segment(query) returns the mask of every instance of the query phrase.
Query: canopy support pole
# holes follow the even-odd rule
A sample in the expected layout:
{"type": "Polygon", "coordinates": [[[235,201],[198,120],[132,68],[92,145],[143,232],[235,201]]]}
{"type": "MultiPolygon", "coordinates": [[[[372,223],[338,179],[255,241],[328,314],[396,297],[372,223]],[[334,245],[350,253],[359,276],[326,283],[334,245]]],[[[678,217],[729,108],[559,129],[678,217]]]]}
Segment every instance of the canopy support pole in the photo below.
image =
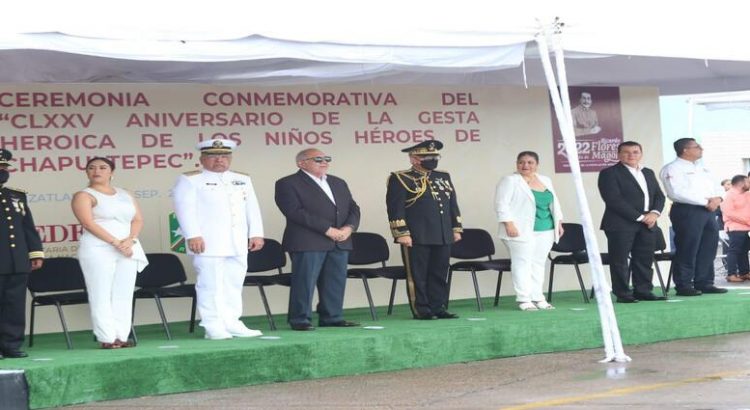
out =
{"type": "Polygon", "coordinates": [[[604,270],[600,254],[590,210],[586,196],[579,161],[572,118],[566,73],[560,33],[562,23],[556,20],[553,26],[551,36],[556,66],[559,82],[559,87],[553,71],[547,43],[547,37],[550,33],[546,30],[536,36],[536,41],[539,47],[540,56],[556,117],[558,121],[575,186],[577,201],[583,228],[601,325],[605,351],[605,358],[599,362],[628,362],[632,359],[625,354],[622,343],[619,330],[610,295],[611,289],[604,275],[604,270]]]}

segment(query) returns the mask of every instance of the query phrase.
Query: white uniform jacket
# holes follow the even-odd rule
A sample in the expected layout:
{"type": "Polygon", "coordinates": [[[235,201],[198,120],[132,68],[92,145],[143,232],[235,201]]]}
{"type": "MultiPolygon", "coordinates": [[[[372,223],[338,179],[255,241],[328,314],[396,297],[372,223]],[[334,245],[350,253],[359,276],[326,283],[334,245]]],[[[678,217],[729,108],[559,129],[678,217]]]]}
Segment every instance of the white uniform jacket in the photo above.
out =
{"type": "MultiPolygon", "coordinates": [[[[514,174],[503,177],[497,185],[495,199],[495,206],[497,214],[498,228],[498,237],[502,239],[526,242],[533,238],[534,225],[536,212],[536,204],[534,196],[529,186],[520,174],[514,174]],[[518,237],[508,237],[503,222],[513,221],[519,233],[518,237]]],[[[559,201],[549,178],[541,175],[537,175],[538,180],[554,195],[550,210],[553,217],[555,229],[554,228],[555,242],[559,240],[557,225],[563,218],[559,201]]]]}
{"type": "Polygon", "coordinates": [[[219,173],[204,170],[186,173],[179,177],[173,191],[173,197],[176,214],[184,239],[202,237],[205,243],[205,251],[201,256],[236,256],[248,254],[248,238],[265,236],[259,206],[250,177],[246,175],[230,171],[219,173]]]}

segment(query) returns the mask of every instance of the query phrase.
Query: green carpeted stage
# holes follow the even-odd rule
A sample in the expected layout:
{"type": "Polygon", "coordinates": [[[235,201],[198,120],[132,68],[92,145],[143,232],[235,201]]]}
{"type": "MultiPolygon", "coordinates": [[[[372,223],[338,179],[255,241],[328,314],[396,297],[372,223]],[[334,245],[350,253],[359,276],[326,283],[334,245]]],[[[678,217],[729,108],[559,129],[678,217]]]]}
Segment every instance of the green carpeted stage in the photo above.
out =
{"type": "MultiPolygon", "coordinates": [[[[203,340],[200,328],[195,335],[187,333],[187,323],[172,323],[173,341],[167,341],[160,325],[137,326],[139,345],[135,349],[99,350],[89,331],[74,333],[74,350],[67,350],[62,334],[36,335],[34,347],[28,349],[29,359],[0,360],[0,369],[24,369],[30,386],[30,404],[33,409],[85,402],[231,387],[245,385],[397,370],[546,352],[568,351],[603,346],[595,302],[584,304],[578,291],[555,293],[553,302],[558,309],[550,311],[522,312],[515,308],[512,296],[502,296],[499,308],[491,308],[491,299],[485,299],[485,312],[477,312],[474,300],[451,301],[451,310],[461,315],[459,320],[411,321],[407,305],[397,306],[393,316],[387,317],[383,306],[377,311],[382,320],[371,322],[367,309],[348,310],[346,319],[361,321],[363,328],[319,328],[312,332],[287,331],[282,314],[275,319],[283,330],[270,332],[265,317],[248,317],[245,321],[250,327],[263,329],[267,338],[237,339],[222,341],[203,340]]],[[[669,302],[646,302],[615,305],[624,345],[629,345],[750,330],[750,289],[732,289],[729,294],[684,298],[673,296],[669,302]]],[[[604,356],[591,356],[592,363],[604,356]]]]}

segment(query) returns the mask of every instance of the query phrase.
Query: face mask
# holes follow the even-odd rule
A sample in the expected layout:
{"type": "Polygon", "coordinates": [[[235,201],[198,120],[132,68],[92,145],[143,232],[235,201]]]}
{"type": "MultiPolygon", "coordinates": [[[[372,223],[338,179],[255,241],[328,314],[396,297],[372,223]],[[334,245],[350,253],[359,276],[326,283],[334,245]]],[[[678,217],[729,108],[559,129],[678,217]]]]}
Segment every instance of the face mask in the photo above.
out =
{"type": "Polygon", "coordinates": [[[429,160],[424,160],[420,162],[421,167],[422,167],[428,170],[435,170],[438,164],[438,160],[436,159],[431,159],[429,160]]]}
{"type": "Polygon", "coordinates": [[[0,170],[0,185],[1,185],[8,181],[10,175],[8,170],[3,170],[0,170]]]}

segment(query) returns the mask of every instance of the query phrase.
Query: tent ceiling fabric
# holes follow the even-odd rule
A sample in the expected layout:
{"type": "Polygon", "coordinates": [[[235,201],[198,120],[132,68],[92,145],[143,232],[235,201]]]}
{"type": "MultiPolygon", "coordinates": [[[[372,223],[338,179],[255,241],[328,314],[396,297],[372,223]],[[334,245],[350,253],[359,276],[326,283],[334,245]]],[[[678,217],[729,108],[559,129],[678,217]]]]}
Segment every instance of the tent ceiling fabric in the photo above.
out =
{"type": "Polygon", "coordinates": [[[641,85],[658,87],[662,95],[750,89],[750,47],[745,46],[741,30],[746,24],[738,3],[720,0],[702,6],[680,5],[678,17],[672,4],[641,0],[620,4],[587,0],[552,1],[530,0],[511,10],[499,10],[496,2],[465,0],[461,2],[381,0],[364,10],[360,2],[325,0],[317,2],[274,1],[266,3],[213,0],[210,6],[189,0],[183,2],[134,0],[117,12],[94,9],[85,0],[55,1],[29,0],[4,11],[7,23],[0,31],[0,83],[132,82],[241,83],[264,85],[334,82],[380,84],[498,84],[543,86],[545,82],[533,38],[560,15],[562,47],[566,50],[569,85],[641,85]],[[45,13],[35,13],[44,6],[45,13]]]}
{"type": "MultiPolygon", "coordinates": [[[[449,85],[524,85],[524,73],[522,67],[432,69],[384,64],[329,63],[297,59],[274,59],[214,62],[139,61],[96,57],[40,50],[7,50],[0,53],[0,83],[30,83],[39,82],[62,83],[196,83],[277,85],[333,82],[342,83],[366,82],[371,84],[394,85],[402,84],[449,85]]],[[[695,93],[720,90],[750,90],[749,63],[742,62],[710,61],[708,66],[701,60],[614,56],[594,59],[568,58],[569,85],[614,86],[650,86],[659,87],[663,95],[695,93]]],[[[530,86],[546,86],[540,63],[534,58],[526,57],[526,83],[530,86]]]]}

